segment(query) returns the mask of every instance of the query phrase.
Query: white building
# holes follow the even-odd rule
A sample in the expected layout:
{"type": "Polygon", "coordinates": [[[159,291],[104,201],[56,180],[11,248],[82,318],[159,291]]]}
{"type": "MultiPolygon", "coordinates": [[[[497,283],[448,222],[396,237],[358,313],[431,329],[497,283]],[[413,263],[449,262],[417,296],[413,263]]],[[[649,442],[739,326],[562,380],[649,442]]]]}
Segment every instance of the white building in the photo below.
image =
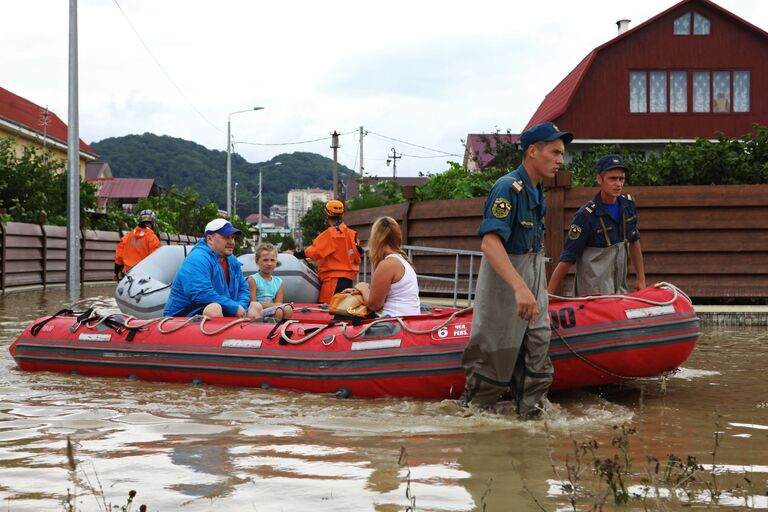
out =
{"type": "Polygon", "coordinates": [[[301,218],[310,208],[315,201],[326,202],[332,198],[332,191],[315,188],[311,189],[293,189],[288,192],[287,200],[288,216],[287,214],[288,226],[292,229],[299,228],[299,223],[301,218]]]}
{"type": "Polygon", "coordinates": [[[269,214],[270,218],[274,218],[287,219],[288,213],[288,208],[287,204],[285,205],[279,205],[275,204],[270,207],[270,212],[269,214]]]}

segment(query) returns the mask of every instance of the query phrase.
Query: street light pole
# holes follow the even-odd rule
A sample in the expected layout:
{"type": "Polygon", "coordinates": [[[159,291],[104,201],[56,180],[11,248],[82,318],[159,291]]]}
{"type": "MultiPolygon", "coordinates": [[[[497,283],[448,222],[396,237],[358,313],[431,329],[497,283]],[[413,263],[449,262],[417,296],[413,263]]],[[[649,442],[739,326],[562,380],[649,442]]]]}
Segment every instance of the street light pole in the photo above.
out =
{"type": "Polygon", "coordinates": [[[232,147],[231,134],[231,116],[235,114],[261,110],[265,107],[252,107],[254,108],[229,113],[227,125],[227,148],[226,171],[226,193],[227,197],[226,201],[228,218],[232,219],[232,208],[231,201],[232,197],[231,178],[231,151],[232,147]]]}
{"type": "Polygon", "coordinates": [[[79,118],[78,59],[77,0],[69,0],[69,56],[68,79],[68,120],[67,143],[67,216],[66,269],[66,288],[71,294],[70,298],[75,299],[81,288],[80,239],[81,228],[80,223],[80,167],[79,118]]]}
{"type": "Polygon", "coordinates": [[[238,182],[234,182],[234,188],[233,209],[233,214],[232,218],[237,215],[237,192],[238,182]]]}
{"type": "Polygon", "coordinates": [[[276,162],[274,163],[259,167],[259,190],[258,194],[259,198],[259,206],[258,233],[258,243],[260,244],[262,240],[262,215],[263,217],[262,208],[262,170],[269,167],[282,165],[282,162],[276,162]]]}

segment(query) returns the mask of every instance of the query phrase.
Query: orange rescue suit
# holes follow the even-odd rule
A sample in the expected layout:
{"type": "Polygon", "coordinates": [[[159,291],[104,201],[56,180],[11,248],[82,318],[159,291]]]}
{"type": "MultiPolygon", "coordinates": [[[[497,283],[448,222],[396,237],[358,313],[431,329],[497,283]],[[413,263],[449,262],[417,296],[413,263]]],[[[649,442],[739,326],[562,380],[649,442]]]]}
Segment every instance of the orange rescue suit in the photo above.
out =
{"type": "Polygon", "coordinates": [[[304,250],[305,256],[317,262],[319,278],[322,282],[319,299],[320,304],[329,302],[333,295],[339,278],[355,279],[358,273],[358,267],[361,261],[357,233],[343,223],[328,228],[316,237],[312,244],[304,250]]]}
{"type": "Polygon", "coordinates": [[[138,226],[123,236],[117,246],[115,256],[115,264],[123,266],[123,272],[126,272],[147,256],[160,247],[160,242],[154,231],[150,228],[143,228],[138,226]]]}

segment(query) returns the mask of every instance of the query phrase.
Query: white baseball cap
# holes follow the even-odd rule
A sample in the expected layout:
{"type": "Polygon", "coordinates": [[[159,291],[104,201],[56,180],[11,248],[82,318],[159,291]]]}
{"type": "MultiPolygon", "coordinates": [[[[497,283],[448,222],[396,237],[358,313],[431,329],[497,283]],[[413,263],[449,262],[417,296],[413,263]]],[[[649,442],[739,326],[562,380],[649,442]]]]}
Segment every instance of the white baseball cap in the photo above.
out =
{"type": "Polygon", "coordinates": [[[229,236],[233,234],[239,234],[242,232],[235,228],[230,222],[222,218],[218,218],[211,221],[206,225],[205,230],[205,235],[217,233],[223,236],[229,236]]]}

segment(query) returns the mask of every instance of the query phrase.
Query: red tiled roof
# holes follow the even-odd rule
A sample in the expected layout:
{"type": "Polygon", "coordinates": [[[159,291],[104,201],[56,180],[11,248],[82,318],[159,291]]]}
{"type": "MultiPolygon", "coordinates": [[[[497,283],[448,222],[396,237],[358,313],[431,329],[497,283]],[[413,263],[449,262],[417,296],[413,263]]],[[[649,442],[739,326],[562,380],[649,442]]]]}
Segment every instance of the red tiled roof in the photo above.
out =
{"type": "MultiPolygon", "coordinates": [[[[43,134],[42,117],[46,109],[1,87],[0,88],[0,118],[38,133],[43,134]]],[[[48,110],[48,121],[47,136],[65,145],[67,144],[67,125],[53,112],[48,110]]],[[[96,156],[95,151],[80,139],[80,151],[96,156]]]]}
{"type": "Polygon", "coordinates": [[[100,198],[104,197],[109,199],[113,198],[126,199],[135,198],[139,199],[148,197],[154,184],[154,179],[138,179],[116,178],[106,179],[89,180],[89,182],[96,184],[98,188],[97,196],[100,198]]]}
{"type": "Polygon", "coordinates": [[[515,143],[519,140],[520,134],[498,133],[496,134],[468,134],[467,139],[467,149],[470,149],[479,168],[484,168],[490,164],[494,158],[496,146],[499,141],[504,144],[515,143]],[[486,139],[490,148],[490,152],[486,151],[486,139]]]}
{"type": "Polygon", "coordinates": [[[554,121],[567,111],[573,98],[588,70],[599,52],[651,24],[660,18],[686,4],[699,2],[707,5],[763,36],[768,38],[768,33],[709,0],[683,0],[678,3],[631,29],[619,35],[593,50],[547,95],[525,127],[523,131],[536,124],[554,121]]]}
{"type": "Polygon", "coordinates": [[[243,220],[247,223],[255,224],[259,222],[259,218],[261,218],[262,223],[267,222],[271,222],[274,220],[267,216],[256,213],[252,213],[243,220]]]}

